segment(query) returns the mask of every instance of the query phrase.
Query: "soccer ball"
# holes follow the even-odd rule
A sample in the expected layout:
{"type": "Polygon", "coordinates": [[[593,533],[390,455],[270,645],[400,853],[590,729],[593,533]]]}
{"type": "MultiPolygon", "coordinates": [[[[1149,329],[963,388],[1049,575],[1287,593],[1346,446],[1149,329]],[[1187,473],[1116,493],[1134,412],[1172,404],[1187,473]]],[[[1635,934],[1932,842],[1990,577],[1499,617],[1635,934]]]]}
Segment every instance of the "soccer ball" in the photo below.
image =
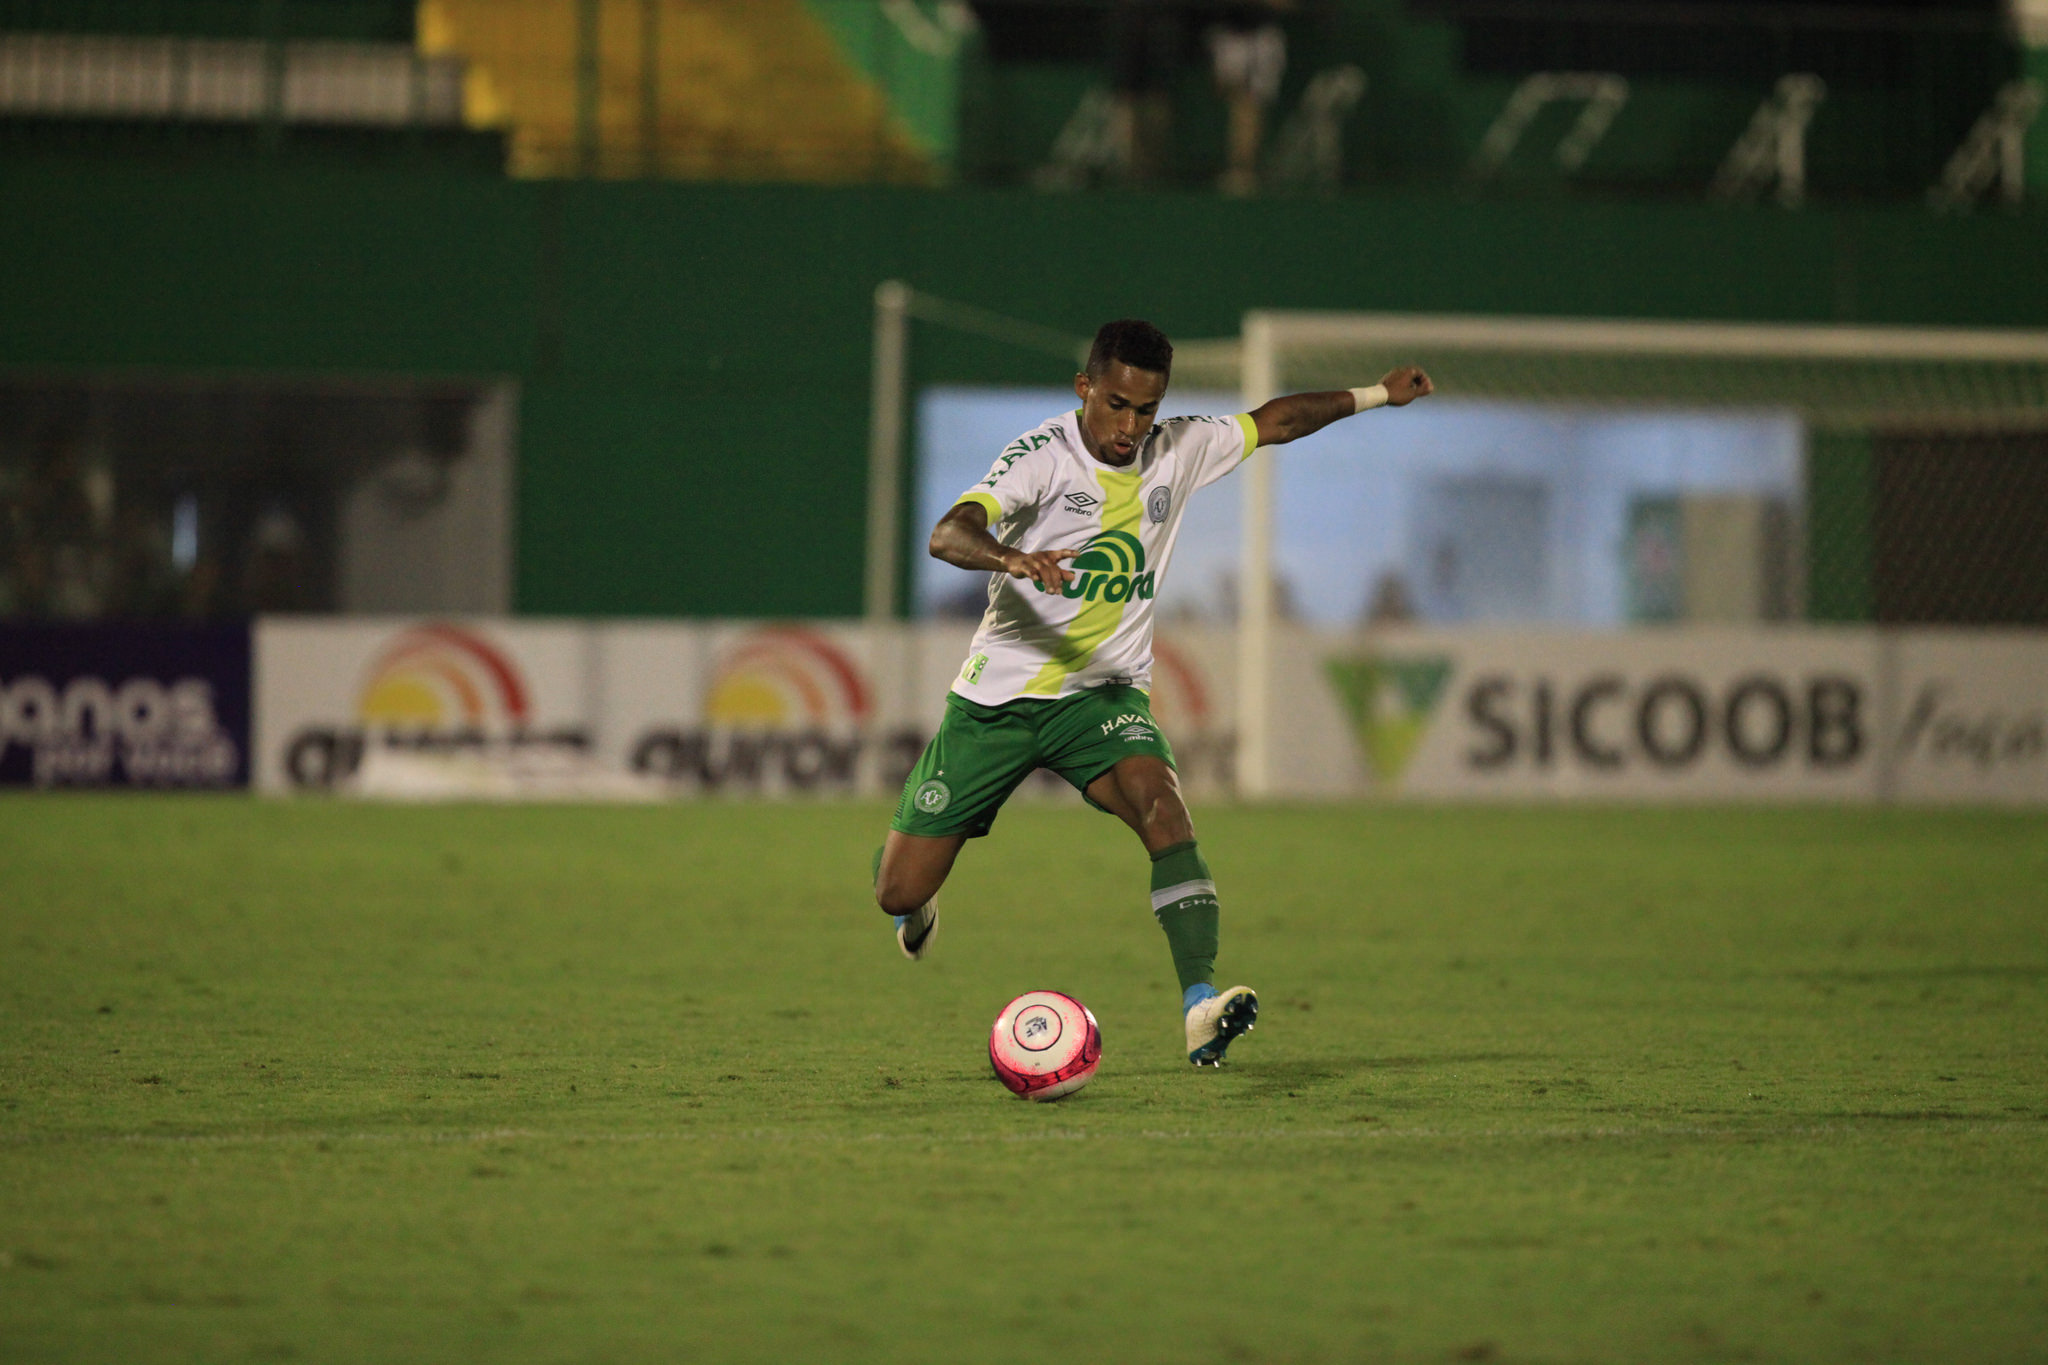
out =
{"type": "Polygon", "coordinates": [[[989,1043],[990,1060],[996,1075],[1010,1091],[1034,1102],[1052,1100],[1078,1091],[1095,1073],[1101,1056],[1101,1033],[1094,1015],[1078,1001],[1060,992],[1036,991],[1019,996],[1004,1007],[994,1022],[989,1043]]]}

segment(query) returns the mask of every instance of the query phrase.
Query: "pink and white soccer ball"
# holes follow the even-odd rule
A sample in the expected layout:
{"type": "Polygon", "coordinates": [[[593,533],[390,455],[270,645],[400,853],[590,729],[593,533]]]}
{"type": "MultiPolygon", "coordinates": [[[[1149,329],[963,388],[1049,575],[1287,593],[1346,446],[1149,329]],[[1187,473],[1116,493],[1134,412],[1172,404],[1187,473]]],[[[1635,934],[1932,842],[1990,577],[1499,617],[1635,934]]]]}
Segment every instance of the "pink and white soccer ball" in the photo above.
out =
{"type": "Polygon", "coordinates": [[[1054,991],[1034,991],[1017,997],[1001,1010],[991,1031],[989,1050],[994,1073],[1011,1092],[1033,1101],[1051,1100],[1073,1093],[1085,1085],[1097,1070],[1101,1054],[1101,1033],[1093,1013],[1072,997],[1054,991]]]}

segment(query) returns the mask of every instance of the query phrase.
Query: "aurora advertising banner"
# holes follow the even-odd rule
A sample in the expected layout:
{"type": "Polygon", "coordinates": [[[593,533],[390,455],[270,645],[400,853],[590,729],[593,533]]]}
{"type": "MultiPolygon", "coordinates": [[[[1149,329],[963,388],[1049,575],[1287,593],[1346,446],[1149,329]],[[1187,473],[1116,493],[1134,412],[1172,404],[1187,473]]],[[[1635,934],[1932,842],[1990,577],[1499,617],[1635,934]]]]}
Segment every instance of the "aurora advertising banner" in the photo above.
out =
{"type": "MultiPolygon", "coordinates": [[[[1327,630],[1289,624],[1274,634],[1268,756],[1274,795],[1294,799],[2048,803],[2048,633],[1801,628],[1681,628],[1608,632],[1414,628],[1327,630]]],[[[824,797],[892,795],[940,721],[947,691],[968,657],[972,623],[468,621],[276,618],[256,628],[254,778],[260,790],[496,798],[824,797]],[[403,756],[408,785],[368,781],[364,765],[403,756]],[[471,759],[468,778],[425,781],[434,763],[451,773],[471,759]]],[[[1191,792],[1206,801],[1231,794],[1239,761],[1237,640],[1228,628],[1163,628],[1156,639],[1151,702],[1191,792]]],[[[7,712],[10,731],[59,734],[66,703],[58,693],[7,712]]],[[[1029,781],[1023,795],[1071,799],[1063,782],[1029,781]]],[[[46,776],[79,759],[45,758],[46,776]]],[[[107,675],[100,682],[112,699],[124,683],[107,675]]]]}
{"type": "Polygon", "coordinates": [[[433,756],[584,754],[592,743],[589,628],[579,624],[387,618],[266,618],[258,623],[255,642],[256,746],[255,786],[267,792],[328,791],[347,787],[373,749],[433,756]]]}

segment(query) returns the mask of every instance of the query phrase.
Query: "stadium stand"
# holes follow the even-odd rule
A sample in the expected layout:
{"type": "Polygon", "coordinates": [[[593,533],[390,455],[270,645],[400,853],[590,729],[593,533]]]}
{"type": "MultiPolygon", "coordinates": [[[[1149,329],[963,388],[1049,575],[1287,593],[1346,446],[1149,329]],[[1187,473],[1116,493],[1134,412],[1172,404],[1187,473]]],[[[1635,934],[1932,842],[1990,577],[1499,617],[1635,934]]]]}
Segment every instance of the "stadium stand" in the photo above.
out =
{"type": "MultiPolygon", "coordinates": [[[[179,6],[135,0],[5,0],[0,5],[0,124],[13,142],[80,141],[80,133],[200,143],[238,126],[264,151],[298,150],[404,128],[413,147],[481,138],[515,175],[928,184],[952,181],[1076,188],[1130,176],[1112,150],[1125,25],[1116,0],[490,0],[215,0],[179,6]]],[[[1304,0],[1274,11],[1291,51],[1256,175],[1240,167],[1241,185],[1321,194],[1361,186],[1480,189],[1489,194],[1856,201],[1937,199],[1948,209],[2024,198],[2026,178],[2048,179],[2048,139],[2027,137],[2041,105],[2048,24],[2022,0],[1944,5],[1581,3],[1537,7],[1521,0],[1304,0]]],[[[1146,158],[1145,179],[1190,187],[1213,185],[1228,156],[1226,103],[1215,87],[1205,44],[1231,6],[1190,0],[1147,7],[1160,149],[1146,158]]]]}
{"type": "Polygon", "coordinates": [[[459,60],[424,55],[414,41],[413,6],[382,0],[300,0],[290,4],[219,0],[188,4],[155,4],[137,0],[93,0],[89,3],[13,0],[0,6],[0,142],[17,153],[73,156],[90,152],[148,157],[263,154],[355,159],[403,154],[451,170],[500,169],[503,141],[494,131],[470,131],[463,120],[464,70],[459,60]]]}
{"type": "Polygon", "coordinates": [[[525,175],[675,176],[698,179],[921,182],[932,176],[931,156],[890,113],[886,96],[851,63],[815,9],[791,0],[732,5],[708,0],[607,0],[574,8],[547,0],[426,0],[421,7],[420,46],[427,54],[456,56],[466,64],[465,110],[473,125],[510,129],[512,172],[525,175]]]}

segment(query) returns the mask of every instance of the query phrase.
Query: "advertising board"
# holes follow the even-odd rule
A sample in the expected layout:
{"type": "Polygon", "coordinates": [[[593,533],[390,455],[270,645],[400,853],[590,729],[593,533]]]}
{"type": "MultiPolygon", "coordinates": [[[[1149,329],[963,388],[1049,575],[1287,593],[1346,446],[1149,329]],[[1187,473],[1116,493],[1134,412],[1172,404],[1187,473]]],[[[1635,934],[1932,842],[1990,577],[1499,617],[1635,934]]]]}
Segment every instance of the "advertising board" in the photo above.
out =
{"type": "Polygon", "coordinates": [[[1923,630],[1900,634],[1894,645],[1896,725],[1891,796],[1912,803],[2048,804],[2048,640],[2039,633],[1923,630]]]}
{"type": "Polygon", "coordinates": [[[70,787],[230,788],[248,785],[250,770],[250,637],[246,626],[166,627],[131,625],[0,624],[0,786],[70,787]]]}
{"type": "Polygon", "coordinates": [[[1277,643],[1274,760],[1279,790],[1294,795],[1371,795],[1454,799],[1733,800],[1868,800],[1877,793],[1880,769],[1880,652],[1875,634],[1857,631],[1694,629],[1619,633],[1394,630],[1349,634],[1285,632],[1277,643]]]}
{"type": "MultiPolygon", "coordinates": [[[[1391,629],[1328,631],[1292,626],[1275,633],[1270,760],[1279,797],[1467,800],[2048,802],[2048,637],[2039,633],[1728,627],[1611,632],[1391,629]]],[[[585,794],[765,797],[894,793],[938,723],[973,629],[966,621],[874,626],[843,622],[517,622],[267,618],[255,630],[254,783],[269,792],[370,788],[364,755],[561,755],[614,780],[585,794]]],[[[1229,629],[1162,629],[1156,641],[1152,708],[1176,750],[1187,790],[1205,800],[1230,792],[1236,753],[1237,640],[1229,629]]],[[[94,762],[49,742],[39,769],[17,742],[8,752],[10,780],[60,781],[94,762]]],[[[66,707],[96,715],[91,704],[64,702],[60,682],[47,703],[9,701],[6,733],[54,733],[66,707]]],[[[219,722],[233,734],[235,687],[227,676],[209,684],[219,722]]],[[[559,781],[543,791],[519,777],[508,794],[574,794],[559,781]]],[[[1060,792],[1065,784],[1043,775],[1025,793],[1060,792]]],[[[127,674],[97,683],[111,700],[127,674]]],[[[486,795],[475,785],[442,794],[486,795]]]]}
{"type": "Polygon", "coordinates": [[[1208,797],[1230,792],[1234,781],[1236,746],[1237,664],[1235,632],[1224,628],[1162,628],[1156,636],[1150,708],[1172,745],[1184,788],[1193,795],[1208,797]]]}
{"type": "Polygon", "coordinates": [[[371,744],[426,753],[536,751],[584,755],[592,746],[591,650],[588,627],[567,623],[331,618],[263,618],[255,628],[256,786],[266,792],[333,790],[356,775],[371,744]]]}
{"type": "Polygon", "coordinates": [[[900,785],[927,740],[931,728],[911,714],[908,682],[920,638],[914,629],[838,623],[722,622],[701,624],[619,623],[596,627],[600,759],[637,775],[659,780],[675,795],[785,795],[878,792],[900,785]]]}

